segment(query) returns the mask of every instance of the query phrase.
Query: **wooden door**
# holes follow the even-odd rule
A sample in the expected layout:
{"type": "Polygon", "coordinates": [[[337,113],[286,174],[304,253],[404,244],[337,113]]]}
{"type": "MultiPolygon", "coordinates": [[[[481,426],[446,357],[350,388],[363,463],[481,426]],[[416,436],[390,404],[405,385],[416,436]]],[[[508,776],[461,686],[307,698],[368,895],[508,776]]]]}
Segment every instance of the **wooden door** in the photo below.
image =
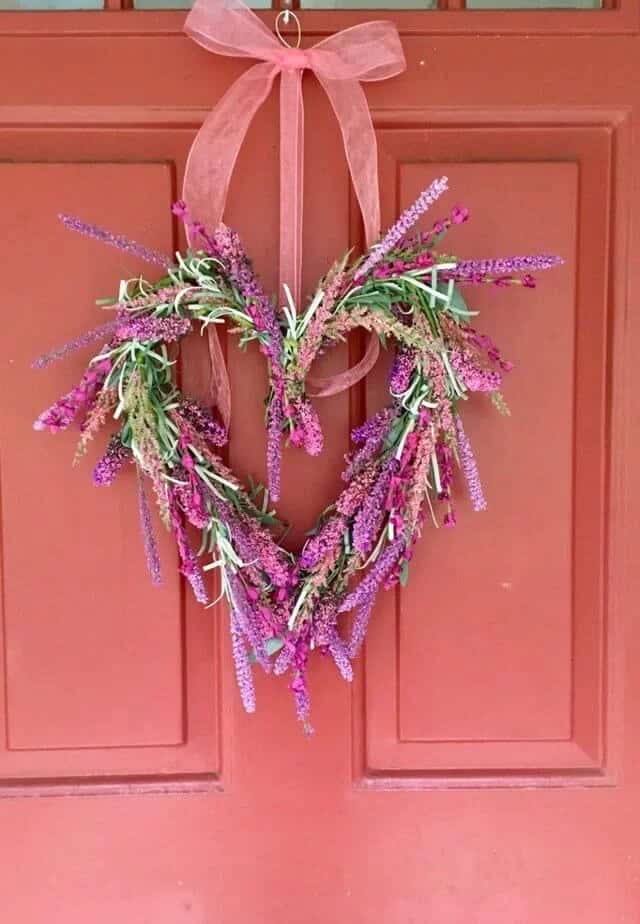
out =
{"type": "MultiPolygon", "coordinates": [[[[212,105],[247,63],[210,56],[181,35],[182,12],[126,10],[109,0],[106,12],[0,12],[0,174],[2,238],[1,467],[3,683],[0,687],[0,912],[6,924],[272,924],[276,922],[368,924],[633,924],[640,914],[640,634],[637,571],[640,448],[634,372],[640,347],[639,195],[640,38],[637,0],[602,9],[491,11],[443,3],[438,9],[380,12],[399,23],[409,67],[402,78],[366,87],[379,139],[383,214],[388,222],[437,174],[449,174],[454,200],[469,205],[474,219],[454,232],[460,254],[486,256],[543,250],[563,254],[566,266],[543,279],[537,292],[482,292],[477,297],[483,325],[517,363],[506,394],[513,416],[506,421],[477,404],[468,415],[490,505],[482,516],[463,509],[459,529],[425,535],[408,586],[379,603],[352,688],[320,659],[311,674],[315,736],[307,740],[297,725],[285,683],[258,677],[258,713],[246,717],[233,684],[225,611],[199,609],[174,575],[172,544],[164,546],[166,582],[159,592],[148,585],[135,521],[132,478],[103,493],[91,487],[88,468],[71,470],[72,437],[47,438],[30,430],[36,413],[78,376],[83,356],[36,375],[28,368],[33,356],[96,323],[95,299],[139,267],[125,256],[63,231],[57,212],[76,213],[164,250],[177,244],[170,212],[193,134],[212,105]]],[[[308,290],[332,259],[361,238],[336,125],[320,87],[306,77],[305,281],[308,290]]],[[[258,116],[237,165],[228,211],[268,285],[274,286],[277,251],[277,103],[274,95],[258,116]]],[[[328,445],[320,461],[287,452],[281,511],[298,524],[297,539],[334,495],[350,428],[383,397],[383,361],[361,387],[319,405],[328,445]]],[[[236,396],[230,459],[240,472],[264,476],[263,361],[227,345],[236,396]]],[[[306,41],[375,15],[342,10],[303,10],[306,41]]],[[[182,357],[187,381],[203,376],[203,356],[191,342],[182,357]]],[[[325,358],[327,371],[348,362],[346,349],[325,358]]]]}

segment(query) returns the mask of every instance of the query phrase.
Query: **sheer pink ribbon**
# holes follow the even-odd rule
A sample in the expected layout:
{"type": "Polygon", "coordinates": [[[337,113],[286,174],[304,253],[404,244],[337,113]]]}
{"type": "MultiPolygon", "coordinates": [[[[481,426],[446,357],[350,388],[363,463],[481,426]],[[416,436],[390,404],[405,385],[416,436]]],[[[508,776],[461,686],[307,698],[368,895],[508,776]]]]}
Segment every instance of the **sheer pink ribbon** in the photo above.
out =
{"type": "MultiPolygon", "coordinates": [[[[288,284],[296,305],[300,307],[303,177],[303,127],[302,74],[306,68],[313,72],[327,94],[339,124],[351,177],[362,214],[367,245],[374,243],[380,233],[380,213],[376,138],[366,98],[360,82],[387,79],[403,71],[406,65],[397,29],[392,23],[380,21],[359,24],[327,38],[307,49],[285,47],[241,0],[197,0],[185,23],[185,32],[205,49],[220,55],[260,59],[233,84],[205,120],[191,147],[185,173],[183,195],[194,218],[215,229],[222,219],[232,172],[241,146],[252,119],[270,92],[276,77],[280,73],[280,285],[288,284]]],[[[336,394],[363,376],[378,356],[377,340],[358,366],[345,372],[342,384],[326,379],[316,394],[336,394]]]]}

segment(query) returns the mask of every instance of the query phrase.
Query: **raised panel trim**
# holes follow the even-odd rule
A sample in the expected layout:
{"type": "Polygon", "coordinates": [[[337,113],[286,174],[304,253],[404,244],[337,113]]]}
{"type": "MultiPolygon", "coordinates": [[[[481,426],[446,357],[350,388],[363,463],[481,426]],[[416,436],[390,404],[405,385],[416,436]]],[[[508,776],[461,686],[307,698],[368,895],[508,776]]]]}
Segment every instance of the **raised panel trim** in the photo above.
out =
{"type": "MultiPolygon", "coordinates": [[[[221,670],[221,623],[228,623],[223,604],[207,610],[202,609],[185,593],[184,580],[176,578],[181,586],[178,600],[183,696],[180,720],[180,737],[174,741],[109,745],[12,746],[6,727],[7,712],[0,705],[0,761],[2,768],[0,779],[0,798],[21,796],[110,794],[137,792],[188,792],[217,791],[222,789],[222,761],[223,702],[228,696],[221,670]]],[[[158,164],[168,166],[170,177],[175,171],[174,157],[160,155],[142,161],[136,156],[99,160],[74,161],[27,157],[11,160],[5,167],[43,163],[50,167],[73,164],[140,165],[158,164]]],[[[143,569],[140,573],[141,581],[147,580],[143,569]]],[[[4,627],[0,619],[0,638],[4,627]]]]}
{"type": "MultiPolygon", "coordinates": [[[[354,785],[359,788],[404,789],[558,786],[612,786],[618,784],[622,726],[622,654],[619,609],[614,605],[620,590],[612,584],[621,571],[611,569],[610,549],[614,530],[624,531],[625,500],[621,492],[630,490],[628,483],[610,480],[611,457],[615,457],[611,435],[629,425],[621,407],[614,406],[614,395],[608,383],[603,436],[609,449],[602,482],[603,497],[616,496],[608,509],[615,511],[603,520],[601,548],[603,575],[610,582],[602,586],[600,605],[604,620],[599,676],[601,713],[596,713],[596,725],[600,730],[598,740],[589,740],[579,709],[574,711],[572,741],[532,741],[529,755],[523,752],[523,741],[503,753],[503,760],[482,756],[482,745],[473,744],[468,766],[448,768],[436,744],[428,743],[430,761],[425,765],[423,744],[398,740],[397,721],[388,726],[382,741],[367,741],[366,714],[365,665],[354,687],[353,738],[354,785]]],[[[623,380],[624,330],[627,321],[624,303],[626,298],[629,170],[624,169],[631,156],[630,111],[618,109],[606,112],[564,111],[544,119],[532,112],[531,121],[544,130],[569,131],[589,126],[607,132],[609,148],[607,199],[610,223],[604,232],[609,254],[608,266],[603,270],[607,281],[604,307],[607,311],[609,340],[606,362],[607,382],[612,376],[612,355],[616,354],[615,378],[623,380]]],[[[516,130],[522,126],[522,118],[510,123],[503,110],[477,112],[443,114],[442,122],[429,117],[428,127],[489,128],[493,126],[516,130]]],[[[382,114],[375,124],[380,131],[397,128],[423,130],[427,126],[401,112],[382,114]]],[[[388,675],[384,684],[394,698],[396,688],[394,679],[388,675]]],[[[359,227],[355,206],[353,213],[354,232],[359,227]]],[[[378,614],[378,618],[395,618],[388,612],[378,614]]],[[[441,155],[424,158],[442,161],[441,155]]]]}

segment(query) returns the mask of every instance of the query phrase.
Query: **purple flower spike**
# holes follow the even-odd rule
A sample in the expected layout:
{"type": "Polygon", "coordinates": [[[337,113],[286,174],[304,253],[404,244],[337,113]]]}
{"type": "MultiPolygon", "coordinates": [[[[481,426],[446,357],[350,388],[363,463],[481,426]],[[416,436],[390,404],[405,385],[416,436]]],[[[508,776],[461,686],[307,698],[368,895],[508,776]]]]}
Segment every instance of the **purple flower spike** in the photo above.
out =
{"type": "Polygon", "coordinates": [[[181,219],[190,233],[199,236],[204,249],[223,263],[229,278],[244,300],[257,332],[267,335],[260,349],[269,357],[273,390],[268,413],[268,428],[267,462],[269,491],[274,502],[280,499],[281,484],[281,450],[284,392],[284,374],[282,366],[282,335],[276,310],[257,279],[238,234],[222,223],[213,234],[208,234],[200,223],[191,221],[186,203],[180,200],[172,206],[173,213],[181,219]]]}
{"type": "Polygon", "coordinates": [[[391,372],[389,384],[390,390],[393,395],[402,395],[408,388],[415,365],[416,358],[414,349],[404,347],[397,350],[391,372]]]}
{"type": "Polygon", "coordinates": [[[281,402],[274,397],[270,406],[268,414],[267,445],[267,461],[268,485],[271,498],[275,501],[280,500],[281,485],[282,446],[281,444],[283,416],[281,402]]]}
{"type": "Polygon", "coordinates": [[[175,342],[188,333],[191,328],[191,319],[174,317],[166,318],[138,317],[123,320],[118,326],[116,333],[117,340],[158,341],[175,342]]]}
{"type": "Polygon", "coordinates": [[[296,713],[298,720],[303,723],[305,734],[310,735],[314,732],[309,722],[310,712],[310,698],[306,678],[304,674],[298,674],[290,686],[294,695],[296,713]]]}
{"type": "Polygon", "coordinates": [[[168,256],[145,247],[137,242],[129,239],[123,235],[115,234],[98,226],[87,223],[74,216],[62,214],[58,217],[66,228],[92,238],[106,244],[117,248],[147,262],[166,267],[171,265],[172,261],[168,256]]]}
{"type": "Polygon", "coordinates": [[[251,666],[242,636],[233,614],[232,613],[230,624],[232,647],[237,684],[239,689],[244,709],[248,713],[254,713],[256,708],[255,691],[251,666]]]}
{"type": "Polygon", "coordinates": [[[460,464],[463,473],[466,481],[472,505],[474,511],[478,512],[487,509],[487,504],[484,495],[473,450],[464,430],[461,418],[457,414],[455,421],[460,464]]]}
{"type": "Polygon", "coordinates": [[[270,360],[272,383],[274,393],[269,407],[267,459],[269,490],[274,502],[280,499],[281,445],[283,417],[284,379],[282,364],[282,334],[275,308],[258,281],[237,233],[222,224],[206,242],[212,253],[224,262],[229,277],[244,299],[258,331],[268,335],[266,344],[262,348],[270,360]]]}
{"type": "Polygon", "coordinates": [[[222,512],[223,518],[229,529],[233,538],[233,542],[245,565],[255,565],[262,569],[277,588],[285,588],[289,580],[289,570],[285,555],[281,549],[274,543],[270,535],[264,530],[247,521],[238,519],[230,505],[223,506],[218,502],[222,512]]]}
{"type": "Polygon", "coordinates": [[[183,418],[208,442],[214,446],[222,446],[226,444],[228,438],[228,434],[226,428],[214,418],[212,414],[208,409],[203,407],[193,400],[183,400],[180,405],[179,410],[183,418]]]}
{"type": "Polygon", "coordinates": [[[444,176],[435,181],[421,193],[413,204],[403,212],[398,221],[394,224],[381,241],[372,248],[368,257],[358,270],[354,278],[356,282],[360,280],[377,265],[384,256],[396,246],[410,229],[430,207],[448,188],[448,178],[444,176]]]}
{"type": "Polygon", "coordinates": [[[387,435],[389,428],[394,416],[392,409],[387,407],[360,426],[352,430],[351,439],[356,445],[360,445],[359,449],[346,457],[347,466],[342,475],[343,481],[349,481],[371,461],[377,453],[387,435]]]}
{"type": "Polygon", "coordinates": [[[353,681],[353,670],[348,649],[343,641],[336,632],[329,645],[329,650],[338,669],[342,677],[348,682],[353,681]]]}
{"type": "Polygon", "coordinates": [[[381,524],[386,512],[386,501],[392,478],[399,468],[400,463],[393,456],[383,468],[372,489],[367,496],[355,519],[353,527],[353,546],[364,555],[369,553],[374,546],[381,524]]]}
{"type": "Polygon", "coordinates": [[[104,454],[95,467],[93,473],[93,481],[95,486],[110,486],[115,480],[117,476],[122,469],[133,457],[131,450],[123,444],[119,434],[115,434],[111,439],[104,454]]]}
{"type": "Polygon", "coordinates": [[[198,603],[208,604],[208,595],[205,587],[203,575],[195,554],[190,545],[185,527],[176,502],[175,496],[172,491],[171,497],[170,514],[171,524],[178,547],[180,556],[182,574],[188,579],[198,603]]]}
{"type": "Polygon", "coordinates": [[[338,515],[326,521],[317,534],[308,540],[300,558],[300,566],[305,569],[310,570],[335,550],[338,545],[342,542],[346,526],[346,521],[344,517],[338,515]]]}
{"type": "Polygon", "coordinates": [[[528,273],[545,270],[560,265],[564,262],[560,256],[554,255],[530,255],[526,256],[516,256],[504,258],[460,261],[453,272],[453,277],[465,279],[477,275],[496,275],[501,276],[516,273],[528,273]]]}
{"type": "Polygon", "coordinates": [[[264,625],[260,622],[259,611],[254,605],[240,578],[235,574],[229,574],[228,578],[231,590],[234,611],[233,615],[236,628],[241,631],[244,637],[251,647],[257,660],[266,672],[270,672],[272,666],[265,649],[264,642],[264,625]]]}
{"type": "Polygon", "coordinates": [[[277,656],[273,667],[273,671],[275,675],[279,676],[285,673],[291,665],[295,651],[293,643],[287,641],[277,656]]]}
{"type": "Polygon", "coordinates": [[[371,568],[365,578],[363,578],[354,590],[344,598],[339,608],[340,613],[347,612],[369,602],[375,594],[379,586],[396,562],[404,549],[404,541],[403,537],[397,537],[382,553],[371,568]]]}
{"type": "Polygon", "coordinates": [[[353,623],[351,636],[347,650],[348,657],[352,659],[357,656],[361,648],[365,638],[373,608],[377,591],[376,587],[364,601],[356,613],[353,623]]]}
{"type": "Polygon", "coordinates": [[[108,340],[115,330],[118,324],[117,320],[113,319],[75,338],[39,357],[32,364],[32,368],[45,368],[55,362],[64,358],[72,352],[76,351],[101,340],[108,340]]]}
{"type": "Polygon", "coordinates": [[[323,447],[323,436],[319,419],[316,410],[307,399],[297,399],[293,404],[293,416],[295,423],[295,428],[291,435],[291,443],[295,446],[302,446],[309,455],[319,455],[323,447]]]}
{"type": "Polygon", "coordinates": [[[475,363],[472,358],[461,354],[459,350],[452,350],[450,356],[451,364],[463,384],[472,392],[491,392],[499,388],[502,382],[502,374],[494,369],[485,369],[475,363]]]}
{"type": "Polygon", "coordinates": [[[89,367],[76,387],[57,401],[37,418],[33,426],[35,430],[42,430],[49,429],[53,434],[69,427],[82,407],[90,407],[103,385],[111,366],[109,359],[103,359],[89,367]]]}
{"type": "Polygon", "coordinates": [[[386,433],[389,424],[393,415],[392,409],[387,407],[377,413],[371,418],[367,420],[362,424],[351,431],[351,439],[354,444],[359,445],[363,445],[372,440],[377,440],[386,433]]]}
{"type": "Polygon", "coordinates": [[[155,586],[159,586],[162,582],[160,560],[149,507],[144,489],[142,475],[138,471],[138,499],[140,522],[146,559],[148,568],[152,582],[155,586]]]}

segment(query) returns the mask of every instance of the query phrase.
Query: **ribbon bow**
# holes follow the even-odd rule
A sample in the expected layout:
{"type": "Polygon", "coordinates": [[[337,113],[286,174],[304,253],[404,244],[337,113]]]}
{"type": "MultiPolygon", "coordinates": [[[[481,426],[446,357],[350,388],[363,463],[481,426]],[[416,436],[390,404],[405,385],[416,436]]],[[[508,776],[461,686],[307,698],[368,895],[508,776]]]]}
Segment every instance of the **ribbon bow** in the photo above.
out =
{"type": "Polygon", "coordinates": [[[280,285],[288,284],[297,307],[300,303],[303,164],[303,106],[301,84],[304,69],[313,71],[330,100],[340,127],[349,168],[363,218],[367,245],[374,243],[380,233],[380,213],[376,141],[369,109],[360,82],[387,79],[403,71],[406,65],[397,29],[392,23],[379,21],[356,25],[305,49],[284,46],[241,0],[197,0],[185,23],[185,32],[201,46],[217,54],[261,59],[234,83],[205,120],[191,148],[185,174],[183,194],[192,214],[201,222],[215,229],[222,220],[231,175],[241,146],[252,119],[269,94],[276,76],[280,73],[280,285]]]}

